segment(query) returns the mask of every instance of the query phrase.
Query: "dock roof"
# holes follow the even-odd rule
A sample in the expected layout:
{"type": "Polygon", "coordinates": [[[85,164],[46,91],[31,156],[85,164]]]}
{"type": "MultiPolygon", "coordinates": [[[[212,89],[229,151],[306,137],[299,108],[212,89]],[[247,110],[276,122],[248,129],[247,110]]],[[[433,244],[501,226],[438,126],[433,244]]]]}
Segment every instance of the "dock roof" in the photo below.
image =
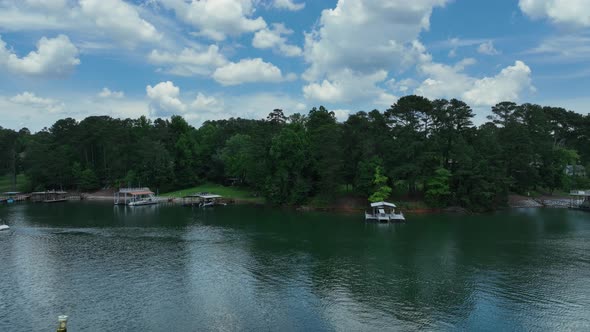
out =
{"type": "Polygon", "coordinates": [[[206,193],[195,193],[197,194],[193,194],[185,196],[187,198],[191,197],[196,198],[210,199],[217,198],[221,198],[224,196],[214,194],[206,193]]]}
{"type": "Polygon", "coordinates": [[[143,188],[121,188],[119,191],[119,193],[123,194],[140,195],[144,195],[155,194],[150,189],[146,187],[141,187],[143,188]]]}
{"type": "Polygon", "coordinates": [[[385,206],[389,207],[396,208],[396,205],[392,203],[384,202],[378,202],[374,203],[371,203],[371,207],[378,207],[385,206]]]}

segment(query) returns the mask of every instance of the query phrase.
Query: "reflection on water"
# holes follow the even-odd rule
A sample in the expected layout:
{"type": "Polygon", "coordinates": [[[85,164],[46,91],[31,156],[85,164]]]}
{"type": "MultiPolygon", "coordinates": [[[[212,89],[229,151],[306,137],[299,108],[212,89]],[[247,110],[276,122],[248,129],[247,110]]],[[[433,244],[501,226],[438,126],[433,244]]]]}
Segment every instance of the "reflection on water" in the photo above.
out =
{"type": "Polygon", "coordinates": [[[11,224],[11,231],[0,236],[0,330],[37,331],[54,329],[58,314],[69,314],[71,330],[311,330],[490,330],[590,330],[590,225],[587,214],[564,210],[519,210],[487,216],[411,216],[406,224],[386,226],[362,223],[362,217],[235,206],[205,210],[162,206],[126,207],[87,202],[49,205],[35,204],[0,207],[0,219],[11,224]]]}

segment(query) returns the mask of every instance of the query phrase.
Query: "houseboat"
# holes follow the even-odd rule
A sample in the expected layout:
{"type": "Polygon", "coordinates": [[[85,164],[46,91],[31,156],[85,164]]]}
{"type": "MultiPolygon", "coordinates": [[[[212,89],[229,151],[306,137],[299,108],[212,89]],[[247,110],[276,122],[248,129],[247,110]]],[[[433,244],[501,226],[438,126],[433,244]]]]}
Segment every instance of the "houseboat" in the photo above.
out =
{"type": "Polygon", "coordinates": [[[10,228],[9,226],[5,224],[1,224],[0,227],[0,231],[2,231],[9,230],[10,228]]]}
{"type": "Polygon", "coordinates": [[[365,212],[365,221],[389,222],[405,221],[404,215],[400,212],[396,212],[396,205],[392,203],[384,202],[377,202],[371,204],[371,212],[365,212]]]}
{"type": "Polygon", "coordinates": [[[197,194],[188,195],[183,197],[183,205],[188,206],[207,207],[221,205],[227,205],[223,200],[223,196],[209,193],[195,193],[197,194]]]}
{"type": "Polygon", "coordinates": [[[139,206],[146,205],[154,205],[159,203],[158,199],[152,191],[148,188],[123,188],[114,194],[114,204],[117,205],[139,206]]]}

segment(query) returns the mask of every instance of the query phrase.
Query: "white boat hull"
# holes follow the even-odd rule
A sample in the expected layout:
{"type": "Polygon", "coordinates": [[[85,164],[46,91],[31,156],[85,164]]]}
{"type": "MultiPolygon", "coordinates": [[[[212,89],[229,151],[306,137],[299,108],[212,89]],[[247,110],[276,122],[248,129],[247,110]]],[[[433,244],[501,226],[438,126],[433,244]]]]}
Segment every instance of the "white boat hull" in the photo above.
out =
{"type": "Polygon", "coordinates": [[[156,200],[141,200],[143,201],[139,201],[131,202],[127,205],[132,206],[136,206],[153,205],[158,204],[158,201],[156,200]]]}
{"type": "Polygon", "coordinates": [[[365,217],[366,221],[390,222],[405,221],[405,217],[402,213],[396,214],[375,214],[365,213],[365,217]]]}
{"type": "Polygon", "coordinates": [[[8,230],[11,228],[7,225],[0,225],[0,231],[8,230]]]}

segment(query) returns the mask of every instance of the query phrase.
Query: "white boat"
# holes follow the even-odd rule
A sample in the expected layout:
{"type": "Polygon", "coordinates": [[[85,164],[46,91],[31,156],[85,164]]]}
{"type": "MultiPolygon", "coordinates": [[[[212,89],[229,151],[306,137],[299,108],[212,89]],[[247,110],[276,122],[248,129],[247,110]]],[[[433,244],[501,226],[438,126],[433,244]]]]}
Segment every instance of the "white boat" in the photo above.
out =
{"type": "Polygon", "coordinates": [[[154,197],[149,197],[151,198],[144,199],[140,199],[129,203],[128,205],[131,206],[153,205],[160,203],[159,202],[156,197],[154,197]]]}
{"type": "Polygon", "coordinates": [[[0,231],[9,230],[10,228],[9,226],[4,224],[5,225],[0,225],[0,231]]]}
{"type": "Polygon", "coordinates": [[[396,211],[396,205],[392,203],[384,202],[377,202],[371,204],[372,212],[365,212],[365,217],[366,221],[391,222],[402,221],[406,221],[403,213],[396,211]]]}

